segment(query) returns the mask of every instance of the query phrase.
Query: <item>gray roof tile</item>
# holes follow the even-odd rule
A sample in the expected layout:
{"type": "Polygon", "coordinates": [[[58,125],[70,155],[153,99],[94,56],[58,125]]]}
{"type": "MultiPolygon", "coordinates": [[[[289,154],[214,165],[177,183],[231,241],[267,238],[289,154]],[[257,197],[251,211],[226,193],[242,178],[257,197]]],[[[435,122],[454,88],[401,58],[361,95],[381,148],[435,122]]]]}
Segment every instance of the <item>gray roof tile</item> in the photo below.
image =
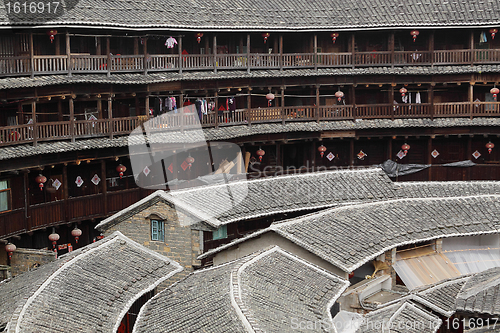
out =
{"type": "Polygon", "coordinates": [[[496,315],[500,315],[500,267],[496,267],[474,275],[467,282],[462,288],[456,300],[456,310],[464,312],[485,314],[496,315]]]}

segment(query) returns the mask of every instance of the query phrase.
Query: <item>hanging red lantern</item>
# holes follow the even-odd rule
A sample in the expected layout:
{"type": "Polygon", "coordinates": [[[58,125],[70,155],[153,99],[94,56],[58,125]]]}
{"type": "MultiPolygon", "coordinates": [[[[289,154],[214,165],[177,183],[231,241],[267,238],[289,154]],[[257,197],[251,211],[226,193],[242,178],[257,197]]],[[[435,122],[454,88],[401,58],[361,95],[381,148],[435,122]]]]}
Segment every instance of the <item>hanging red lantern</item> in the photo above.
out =
{"type": "Polygon", "coordinates": [[[268,99],[268,107],[272,106],[271,105],[271,101],[275,99],[275,95],[271,93],[268,93],[266,96],[267,101],[268,99]]]}
{"type": "Polygon", "coordinates": [[[339,37],[339,33],[331,33],[331,35],[330,35],[332,38],[333,44],[337,43],[336,42],[337,37],[339,37]]]}
{"type": "Polygon", "coordinates": [[[38,174],[40,175],[36,177],[35,180],[39,185],[40,190],[43,190],[44,184],[47,180],[47,178],[41,174],[38,174]]]}
{"type": "Polygon", "coordinates": [[[495,145],[491,142],[490,142],[486,144],[486,148],[488,149],[488,153],[491,154],[492,150],[493,149],[495,145]]]}
{"type": "Polygon", "coordinates": [[[197,42],[200,43],[202,36],[203,38],[203,33],[196,33],[195,35],[197,39],[197,42]]]}
{"type": "Polygon", "coordinates": [[[74,226],[76,227],[71,231],[71,235],[75,238],[76,243],[78,244],[79,237],[82,235],[82,229],[81,231],[78,227],[74,226]]]}
{"type": "Polygon", "coordinates": [[[344,96],[344,93],[343,92],[339,90],[339,92],[338,90],[335,94],[335,98],[336,96],[338,100],[338,102],[342,102],[341,101],[344,96]]]}
{"type": "Polygon", "coordinates": [[[258,149],[256,153],[259,157],[259,161],[262,162],[262,159],[265,154],[265,152],[266,151],[262,150],[262,148],[259,148],[259,151],[258,149]]]}
{"type": "Polygon", "coordinates": [[[410,151],[410,145],[409,145],[406,143],[402,145],[401,148],[404,152],[405,154],[406,155],[408,151],[409,149],[410,151]]]}
{"type": "Polygon", "coordinates": [[[409,33],[411,34],[413,38],[413,42],[415,42],[418,35],[419,35],[419,31],[417,30],[413,30],[409,33]]]}
{"type": "Polygon", "coordinates": [[[493,93],[493,97],[496,102],[497,100],[497,96],[500,92],[500,89],[499,89],[495,87],[491,89],[490,92],[492,95],[493,93]]]}
{"type": "Polygon", "coordinates": [[[9,242],[5,247],[5,249],[8,255],[9,259],[13,258],[12,257],[12,253],[17,249],[16,245],[13,244],[9,242]]]}
{"type": "Polygon", "coordinates": [[[320,152],[321,158],[323,158],[325,151],[326,153],[327,148],[323,145],[322,145],[318,147],[318,151],[320,152]]]}
{"type": "Polygon", "coordinates": [[[190,171],[191,167],[195,160],[193,157],[189,156],[186,159],[186,163],[187,161],[189,169],[190,171]]]}
{"type": "Polygon", "coordinates": [[[490,29],[489,31],[491,35],[492,39],[495,39],[495,35],[498,33],[498,29],[494,28],[490,29]]]}
{"type": "Polygon", "coordinates": [[[51,42],[52,44],[55,38],[56,33],[57,35],[57,30],[50,30],[48,31],[47,32],[47,36],[48,34],[51,42]]]}
{"type": "Polygon", "coordinates": [[[55,248],[55,247],[57,243],[57,242],[60,238],[60,236],[54,231],[53,233],[49,235],[49,239],[52,243],[54,250],[55,248]]]}
{"type": "Polygon", "coordinates": [[[407,89],[403,87],[404,88],[402,88],[398,91],[400,92],[402,97],[404,97],[408,91],[407,89]]]}
{"type": "Polygon", "coordinates": [[[264,38],[264,44],[266,44],[268,37],[269,39],[270,33],[262,33],[262,37],[264,38]]]}
{"type": "Polygon", "coordinates": [[[121,180],[123,176],[125,171],[127,170],[127,168],[121,164],[117,166],[116,170],[119,174],[121,180]]]}

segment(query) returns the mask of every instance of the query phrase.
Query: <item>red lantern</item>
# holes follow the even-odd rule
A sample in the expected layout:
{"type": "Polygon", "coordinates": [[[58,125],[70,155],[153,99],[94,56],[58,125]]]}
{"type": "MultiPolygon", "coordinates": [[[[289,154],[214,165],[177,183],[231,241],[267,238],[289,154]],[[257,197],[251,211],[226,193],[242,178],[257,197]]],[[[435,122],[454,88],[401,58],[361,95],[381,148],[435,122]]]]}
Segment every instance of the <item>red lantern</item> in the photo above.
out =
{"type": "Polygon", "coordinates": [[[259,157],[259,161],[262,162],[262,159],[265,154],[265,152],[266,151],[262,150],[262,148],[259,148],[259,151],[258,149],[256,153],[259,157]]]}
{"type": "Polygon", "coordinates": [[[490,142],[486,144],[486,148],[488,149],[489,154],[491,154],[492,150],[493,149],[495,145],[491,142],[490,142]]]}
{"type": "Polygon", "coordinates": [[[76,243],[78,244],[79,237],[82,235],[82,230],[80,230],[80,229],[76,227],[71,231],[71,235],[75,238],[76,243]]]}
{"type": "Polygon", "coordinates": [[[267,40],[270,35],[270,33],[262,33],[262,37],[264,38],[264,44],[266,44],[267,40]]]}
{"type": "Polygon", "coordinates": [[[498,29],[494,28],[493,28],[489,30],[490,33],[493,40],[495,37],[496,33],[498,33],[498,29]]]}
{"type": "Polygon", "coordinates": [[[493,97],[496,102],[497,100],[497,96],[500,92],[500,89],[499,89],[495,87],[491,89],[490,92],[492,95],[493,93],[493,97]]]}
{"type": "Polygon", "coordinates": [[[55,38],[56,33],[57,35],[57,30],[50,30],[48,31],[47,32],[47,36],[48,34],[51,42],[52,44],[55,38]]]}
{"type": "Polygon", "coordinates": [[[406,155],[408,151],[409,149],[410,151],[410,145],[409,145],[406,143],[402,145],[401,148],[404,152],[405,154],[406,155]]]}
{"type": "Polygon", "coordinates": [[[335,94],[335,98],[336,96],[338,100],[340,103],[343,97],[344,97],[344,93],[343,92],[339,90],[339,92],[338,90],[335,94]]]}
{"type": "Polygon", "coordinates": [[[44,184],[47,180],[47,178],[41,174],[38,174],[40,175],[36,177],[35,180],[39,185],[40,190],[43,190],[44,184]]]}
{"type": "Polygon", "coordinates": [[[268,93],[266,96],[267,101],[268,99],[268,107],[272,106],[271,105],[271,101],[275,99],[275,95],[271,93],[268,93]]]}
{"type": "Polygon", "coordinates": [[[60,238],[60,236],[56,233],[54,232],[48,236],[49,239],[52,243],[54,250],[55,248],[55,247],[57,243],[57,242],[60,238]]]}
{"type": "Polygon", "coordinates": [[[200,43],[202,36],[203,38],[203,33],[196,33],[195,35],[197,39],[197,42],[200,43]]]}
{"type": "Polygon", "coordinates": [[[195,160],[193,157],[189,156],[186,159],[186,163],[187,161],[189,169],[190,171],[191,167],[195,160]]]}
{"type": "Polygon", "coordinates": [[[419,35],[419,31],[417,30],[413,30],[409,33],[413,36],[413,42],[415,42],[418,35],[419,35]]]}
{"type": "Polygon", "coordinates": [[[408,92],[406,88],[402,87],[404,88],[402,88],[398,91],[400,92],[402,97],[404,97],[407,92],[408,92]]]}
{"type": "Polygon", "coordinates": [[[8,254],[9,259],[11,259],[12,255],[12,254],[16,249],[17,247],[13,244],[9,242],[5,247],[5,249],[8,254]]]}
{"type": "Polygon", "coordinates": [[[117,166],[116,170],[119,174],[121,180],[123,176],[125,171],[127,170],[127,168],[121,164],[118,166],[117,166]]]}
{"type": "Polygon", "coordinates": [[[332,38],[333,44],[337,43],[336,42],[337,37],[339,37],[339,33],[331,33],[331,35],[330,35],[332,38]]]}
{"type": "Polygon", "coordinates": [[[325,151],[326,153],[327,148],[323,145],[322,145],[318,147],[318,151],[320,152],[321,158],[323,158],[325,151]]]}

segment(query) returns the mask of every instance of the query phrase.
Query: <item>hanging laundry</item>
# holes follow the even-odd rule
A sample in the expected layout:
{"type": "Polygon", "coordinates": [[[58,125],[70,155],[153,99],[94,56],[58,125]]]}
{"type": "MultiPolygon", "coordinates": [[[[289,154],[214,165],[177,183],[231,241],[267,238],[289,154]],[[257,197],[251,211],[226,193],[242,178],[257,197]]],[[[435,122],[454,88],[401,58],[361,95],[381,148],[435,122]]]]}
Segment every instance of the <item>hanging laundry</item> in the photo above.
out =
{"type": "Polygon", "coordinates": [[[174,48],[174,46],[178,44],[178,43],[175,38],[171,37],[170,37],[166,40],[165,45],[168,48],[174,48]]]}
{"type": "Polygon", "coordinates": [[[195,102],[195,106],[200,120],[202,119],[202,111],[201,113],[202,101],[200,100],[196,100],[195,102]]]}
{"type": "Polygon", "coordinates": [[[228,97],[228,108],[230,115],[230,119],[233,119],[234,113],[236,109],[235,99],[234,97],[230,97],[229,99],[228,97]]]}
{"type": "Polygon", "coordinates": [[[482,43],[487,43],[487,37],[486,32],[483,31],[480,35],[480,38],[479,42],[482,43]]]}
{"type": "Polygon", "coordinates": [[[415,99],[415,103],[420,104],[421,102],[421,96],[420,92],[417,92],[415,99]]]}

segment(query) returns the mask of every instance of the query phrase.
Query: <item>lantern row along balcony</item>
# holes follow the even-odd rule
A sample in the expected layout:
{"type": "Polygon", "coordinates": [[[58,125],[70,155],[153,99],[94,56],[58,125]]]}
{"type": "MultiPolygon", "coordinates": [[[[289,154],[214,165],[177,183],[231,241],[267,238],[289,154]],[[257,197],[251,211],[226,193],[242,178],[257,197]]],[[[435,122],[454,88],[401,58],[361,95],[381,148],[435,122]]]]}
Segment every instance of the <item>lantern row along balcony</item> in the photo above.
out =
{"type": "Polygon", "coordinates": [[[90,73],[129,73],[136,72],[140,73],[191,70],[242,70],[261,69],[334,68],[347,67],[351,68],[373,66],[461,65],[472,64],[495,64],[500,62],[500,49],[481,49],[473,50],[462,50],[408,51],[382,51],[360,52],[329,53],[249,54],[220,54],[214,55],[198,54],[180,55],[176,54],[160,55],[83,55],[79,54],[61,55],[28,56],[12,57],[0,57],[0,76],[6,76],[50,74],[90,73]]]}
{"type": "Polygon", "coordinates": [[[148,124],[150,131],[158,131],[183,130],[200,126],[207,127],[246,125],[273,122],[279,122],[283,123],[301,121],[325,121],[371,119],[437,118],[450,117],[495,117],[500,116],[500,102],[458,102],[454,103],[447,103],[389,104],[351,105],[319,106],[294,106],[240,109],[232,113],[225,111],[214,112],[204,115],[200,121],[197,113],[189,113],[167,114],[154,118],[146,116],[106,119],[50,122],[0,127],[0,146],[5,146],[48,141],[97,137],[112,137],[116,135],[127,135],[147,121],[151,120],[148,124]]]}

